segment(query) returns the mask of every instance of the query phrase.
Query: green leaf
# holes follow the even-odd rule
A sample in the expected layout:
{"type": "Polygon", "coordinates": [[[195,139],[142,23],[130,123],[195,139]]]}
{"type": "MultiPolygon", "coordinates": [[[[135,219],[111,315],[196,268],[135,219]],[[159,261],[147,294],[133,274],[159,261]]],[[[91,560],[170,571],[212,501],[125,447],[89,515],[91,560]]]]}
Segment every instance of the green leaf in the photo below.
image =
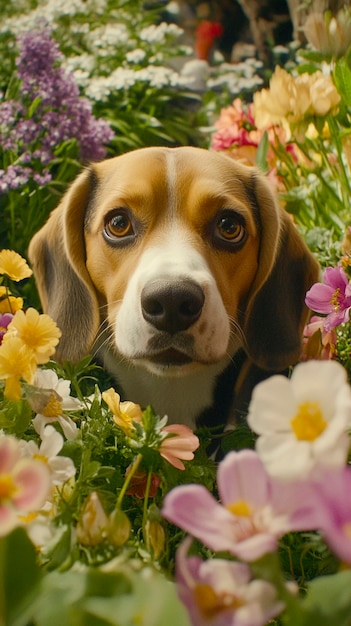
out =
{"type": "Polygon", "coordinates": [[[351,620],[351,570],[346,570],[330,576],[319,577],[312,581],[309,585],[307,596],[302,605],[311,615],[315,615],[315,621],[303,622],[305,625],[315,623],[319,626],[350,626],[351,620]]]}
{"type": "Polygon", "coordinates": [[[129,565],[125,564],[126,571],[104,571],[92,568],[79,571],[71,571],[63,573],[52,572],[43,580],[43,591],[36,608],[36,626],[85,626],[129,626],[133,624],[141,626],[190,626],[185,609],[178,598],[175,586],[160,574],[155,573],[150,569],[147,576],[131,572],[129,565]]]}
{"type": "Polygon", "coordinates": [[[256,164],[259,169],[265,174],[269,171],[269,166],[267,160],[268,151],[269,147],[269,140],[267,131],[264,131],[262,138],[258,146],[256,157],[256,164]]]}
{"type": "Polygon", "coordinates": [[[34,604],[39,592],[39,585],[41,578],[41,572],[36,560],[36,552],[24,529],[18,528],[7,536],[0,539],[0,626],[27,626],[28,622],[33,618],[34,604]],[[3,623],[1,620],[3,615],[3,623]]]}
{"type": "Polygon", "coordinates": [[[349,104],[351,101],[351,70],[345,58],[341,57],[336,64],[334,74],[334,78],[337,89],[343,99],[349,104]]]}
{"type": "Polygon", "coordinates": [[[29,404],[26,400],[21,400],[17,402],[5,401],[2,402],[2,407],[0,411],[0,429],[4,429],[9,434],[14,434],[20,438],[27,428],[32,418],[32,410],[29,404]]]}

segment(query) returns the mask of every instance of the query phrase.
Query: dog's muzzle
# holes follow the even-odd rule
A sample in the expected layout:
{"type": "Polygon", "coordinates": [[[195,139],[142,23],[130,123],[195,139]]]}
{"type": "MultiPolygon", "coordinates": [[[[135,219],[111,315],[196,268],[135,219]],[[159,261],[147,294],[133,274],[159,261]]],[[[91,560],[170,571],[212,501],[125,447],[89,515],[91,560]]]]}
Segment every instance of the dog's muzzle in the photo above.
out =
{"type": "Polygon", "coordinates": [[[167,279],[159,279],[149,282],[143,289],[141,295],[141,305],[143,318],[155,329],[156,333],[149,341],[149,360],[154,363],[163,366],[167,365],[180,366],[190,363],[193,359],[194,338],[186,332],[200,317],[205,300],[204,292],[198,284],[190,280],[182,281],[171,281],[167,279]]]}

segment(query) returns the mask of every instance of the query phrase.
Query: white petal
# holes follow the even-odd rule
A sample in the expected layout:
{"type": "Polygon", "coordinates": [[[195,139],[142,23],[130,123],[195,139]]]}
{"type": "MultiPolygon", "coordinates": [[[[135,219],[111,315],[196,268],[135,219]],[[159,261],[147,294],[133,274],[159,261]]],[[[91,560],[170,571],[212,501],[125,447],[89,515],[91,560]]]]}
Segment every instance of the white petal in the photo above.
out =
{"type": "Polygon", "coordinates": [[[289,379],[283,376],[274,376],[269,379],[258,384],[254,389],[247,419],[249,425],[252,430],[258,434],[278,431],[279,432],[290,431],[290,421],[296,412],[296,404],[293,396],[289,379]]]}
{"type": "Polygon", "coordinates": [[[275,478],[283,480],[290,480],[299,478],[304,479],[309,475],[313,467],[314,462],[311,444],[304,441],[298,441],[293,435],[288,437],[278,434],[273,435],[259,437],[256,443],[256,449],[268,473],[275,478]]]}
{"type": "Polygon", "coordinates": [[[347,383],[346,376],[346,372],[343,366],[335,361],[316,361],[312,360],[307,362],[298,364],[295,368],[291,378],[291,382],[296,399],[299,404],[303,402],[318,402],[322,409],[323,413],[328,420],[332,419],[335,409],[335,399],[338,393],[347,383]]]}
{"type": "Polygon", "coordinates": [[[48,424],[43,430],[41,435],[42,441],[40,448],[40,453],[48,458],[55,457],[59,453],[63,446],[64,441],[62,435],[56,431],[54,427],[48,424]]]}

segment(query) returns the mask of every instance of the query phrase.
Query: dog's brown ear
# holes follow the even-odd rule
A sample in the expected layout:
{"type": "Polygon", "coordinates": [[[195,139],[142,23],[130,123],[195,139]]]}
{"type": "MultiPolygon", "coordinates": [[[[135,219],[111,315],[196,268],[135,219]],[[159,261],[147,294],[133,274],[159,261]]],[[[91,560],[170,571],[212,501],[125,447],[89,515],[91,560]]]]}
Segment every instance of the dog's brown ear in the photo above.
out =
{"type": "Polygon", "coordinates": [[[259,268],[247,302],[243,328],[247,344],[248,354],[254,363],[265,370],[280,371],[297,362],[301,354],[303,329],[308,316],[308,310],[305,304],[305,293],[318,278],[318,263],[308,249],[289,215],[279,206],[274,194],[265,178],[258,175],[251,177],[250,193],[252,202],[256,210],[256,216],[261,234],[259,261],[259,268]]]}
{"type": "Polygon", "coordinates": [[[80,174],[64,196],[60,204],[51,214],[47,222],[33,238],[30,243],[28,254],[32,266],[44,312],[53,318],[62,332],[62,336],[56,351],[56,357],[61,360],[77,361],[89,351],[99,327],[99,314],[97,298],[85,264],[84,225],[84,218],[92,188],[93,172],[88,170],[80,174]]]}

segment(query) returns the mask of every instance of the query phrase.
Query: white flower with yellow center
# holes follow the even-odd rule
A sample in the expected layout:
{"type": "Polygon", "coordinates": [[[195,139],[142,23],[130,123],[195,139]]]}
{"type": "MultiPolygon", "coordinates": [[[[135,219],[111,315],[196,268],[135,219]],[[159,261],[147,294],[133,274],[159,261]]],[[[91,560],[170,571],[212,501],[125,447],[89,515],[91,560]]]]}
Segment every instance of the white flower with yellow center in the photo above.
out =
{"type": "Polygon", "coordinates": [[[80,401],[70,395],[70,381],[63,379],[59,379],[56,373],[51,370],[44,370],[38,369],[35,375],[33,385],[37,390],[33,389],[33,392],[28,395],[28,400],[32,408],[37,414],[33,421],[33,426],[42,439],[45,426],[56,422],[61,426],[64,436],[69,440],[76,438],[79,433],[77,426],[73,420],[66,413],[66,411],[78,411],[82,406],[80,401]]]}
{"type": "Polygon", "coordinates": [[[21,440],[24,456],[40,460],[47,464],[50,471],[52,485],[61,485],[68,480],[74,477],[76,470],[72,459],[64,456],[59,455],[64,444],[64,438],[53,426],[49,425],[43,428],[41,436],[42,440],[39,446],[32,440],[28,441],[21,440]]]}
{"type": "Polygon", "coordinates": [[[350,443],[347,432],[351,424],[351,389],[348,383],[345,369],[335,361],[309,361],[297,365],[294,370],[290,379],[280,375],[274,376],[259,384],[254,389],[247,420],[251,429],[259,435],[256,444],[256,449],[269,474],[274,477],[284,480],[303,479],[310,475],[317,466],[341,467],[345,466],[350,443]]]}

